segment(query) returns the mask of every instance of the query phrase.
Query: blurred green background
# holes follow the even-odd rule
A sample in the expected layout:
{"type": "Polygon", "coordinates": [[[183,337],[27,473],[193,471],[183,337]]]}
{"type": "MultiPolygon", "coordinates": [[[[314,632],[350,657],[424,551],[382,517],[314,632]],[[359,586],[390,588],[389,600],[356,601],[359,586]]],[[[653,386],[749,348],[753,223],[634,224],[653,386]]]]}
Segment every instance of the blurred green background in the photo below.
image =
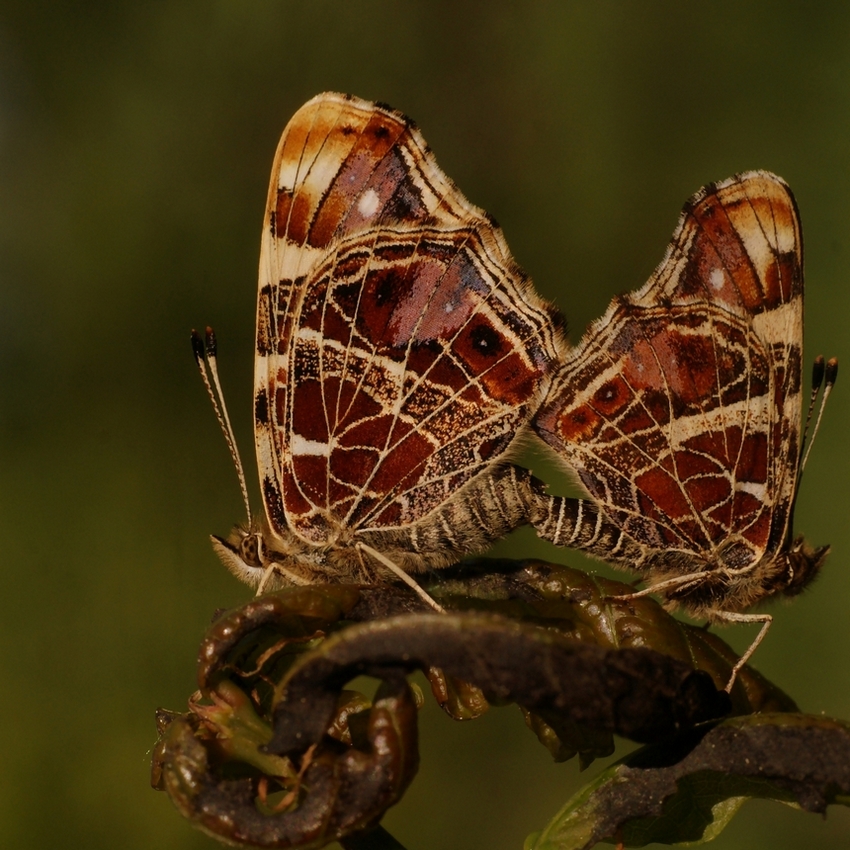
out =
{"type": "MultiPolygon", "coordinates": [[[[2,537],[0,753],[0,845],[12,848],[210,848],[218,845],[191,828],[147,783],[155,706],[182,708],[193,687],[195,651],[212,611],[250,598],[215,559],[206,537],[243,518],[236,478],[189,352],[188,331],[209,323],[217,329],[226,395],[254,485],[250,410],[256,266],[268,174],[279,133],[297,106],[320,91],[334,89],[388,102],[416,118],[441,165],[470,199],[498,217],[516,257],[568,317],[574,341],[615,295],[641,284],[659,261],[685,199],[704,183],[750,168],[772,169],[790,181],[802,211],[807,248],[807,359],[820,352],[848,360],[847,325],[850,314],[850,5],[842,2],[560,2],[222,2],[4,2],[0,6],[0,481],[2,537]]],[[[385,823],[411,850],[419,848],[520,848],[525,834],[542,827],[584,780],[574,763],[553,765],[512,708],[498,709],[474,724],[454,724],[431,707],[424,713],[422,774],[385,823]]],[[[813,543],[834,545],[823,576],[803,598],[776,610],[775,624],[755,663],[809,710],[850,719],[848,420],[850,388],[839,383],[798,502],[797,525],[813,543]]],[[[825,821],[775,804],[750,803],[713,847],[778,850],[850,843],[850,811],[833,809],[825,821]]],[[[583,563],[520,532],[495,552],[583,563]]],[[[739,626],[723,635],[742,650],[753,631],[739,626]]],[[[537,458],[534,471],[555,481],[537,458]]]]}

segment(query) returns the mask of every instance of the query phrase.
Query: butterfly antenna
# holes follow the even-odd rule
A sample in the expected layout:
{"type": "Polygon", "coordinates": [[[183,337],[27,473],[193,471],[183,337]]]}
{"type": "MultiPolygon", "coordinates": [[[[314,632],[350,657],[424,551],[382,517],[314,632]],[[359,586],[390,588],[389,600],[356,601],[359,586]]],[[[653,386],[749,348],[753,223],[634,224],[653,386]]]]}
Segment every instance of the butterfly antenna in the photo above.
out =
{"type": "Polygon", "coordinates": [[[812,406],[822,381],[824,388],[818,414],[809,444],[803,457],[800,467],[800,473],[801,477],[816,436],[819,430],[827,401],[837,378],[838,366],[837,358],[832,358],[824,365],[822,356],[815,359],[813,371],[813,394],[806,425],[806,431],[812,414],[812,406]],[[814,382],[817,377],[818,385],[814,387],[814,382]]]}
{"type": "Polygon", "coordinates": [[[810,398],[799,450],[798,477],[797,485],[799,486],[799,482],[803,459],[807,443],[807,437],[813,414],[817,397],[822,386],[825,368],[825,363],[823,355],[818,355],[813,362],[810,398]]]}
{"type": "Polygon", "coordinates": [[[224,399],[217,367],[217,343],[214,331],[207,326],[204,341],[193,328],[191,335],[193,352],[202,379],[214,408],[215,413],[227,443],[238,477],[249,526],[252,520],[245,476],[243,467],[224,399]]]}

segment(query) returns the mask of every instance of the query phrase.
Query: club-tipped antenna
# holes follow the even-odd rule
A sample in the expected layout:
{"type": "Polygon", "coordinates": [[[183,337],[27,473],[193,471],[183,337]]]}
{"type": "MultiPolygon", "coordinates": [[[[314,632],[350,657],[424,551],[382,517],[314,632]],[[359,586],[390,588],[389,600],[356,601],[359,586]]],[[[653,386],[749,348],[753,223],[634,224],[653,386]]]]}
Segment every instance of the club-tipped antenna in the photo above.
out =
{"type": "Polygon", "coordinates": [[[806,434],[811,417],[814,400],[822,382],[824,387],[816,421],[806,450],[801,463],[799,475],[801,476],[805,467],[812,447],[820,427],[826,404],[837,378],[838,366],[837,358],[831,358],[824,366],[823,357],[819,356],[815,361],[813,369],[813,381],[812,398],[803,439],[805,444],[806,434]],[[818,383],[815,388],[816,378],[818,383]]]}
{"type": "Polygon", "coordinates": [[[224,399],[217,367],[217,342],[213,329],[207,326],[204,341],[194,328],[191,334],[193,352],[199,370],[227,444],[236,470],[247,516],[248,525],[251,526],[252,516],[248,496],[245,474],[224,399]]]}

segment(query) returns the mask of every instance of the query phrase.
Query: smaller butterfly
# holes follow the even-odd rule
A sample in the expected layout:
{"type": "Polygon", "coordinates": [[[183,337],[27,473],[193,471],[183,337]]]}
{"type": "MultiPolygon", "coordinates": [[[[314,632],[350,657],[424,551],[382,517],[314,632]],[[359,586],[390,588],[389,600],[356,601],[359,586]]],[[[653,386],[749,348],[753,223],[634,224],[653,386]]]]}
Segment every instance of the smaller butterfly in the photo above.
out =
{"type": "MultiPolygon", "coordinates": [[[[541,537],[645,574],[648,587],[634,595],[660,592],[669,608],[680,607],[711,622],[759,622],[763,628],[735,668],[727,688],[770,628],[771,615],[746,612],[757,603],[778,595],[796,596],[818,573],[829,547],[812,548],[792,534],[792,517],[802,469],[800,429],[803,310],[802,240],[797,208],[790,190],[780,178],[765,172],[749,172],[704,188],[687,202],[664,259],[642,289],[615,300],[568,357],[533,422],[534,429],[576,473],[593,501],[542,496],[533,522],[541,537]]],[[[825,373],[826,385],[820,411],[837,375],[837,362],[816,359],[808,423],[825,373]]]]}
{"type": "Polygon", "coordinates": [[[486,213],[469,203],[439,167],[414,123],[389,107],[327,92],[304,104],[287,125],[275,155],[261,241],[254,388],[254,431],[265,518],[252,522],[242,472],[216,375],[214,335],[208,332],[206,345],[194,334],[195,354],[239,469],[249,522],[226,539],[212,537],[215,550],[234,575],[260,589],[316,582],[375,582],[392,572],[419,590],[407,573],[448,565],[526,522],[532,497],[530,473],[505,462],[542,398],[564,342],[553,309],[538,297],[512,258],[500,229],[486,213]]]}

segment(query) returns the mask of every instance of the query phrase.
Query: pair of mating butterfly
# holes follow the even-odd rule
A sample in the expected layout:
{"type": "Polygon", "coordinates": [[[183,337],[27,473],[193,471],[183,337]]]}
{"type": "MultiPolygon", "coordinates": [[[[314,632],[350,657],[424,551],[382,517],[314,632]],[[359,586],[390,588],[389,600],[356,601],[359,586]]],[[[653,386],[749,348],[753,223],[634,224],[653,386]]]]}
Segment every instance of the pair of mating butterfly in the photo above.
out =
{"type": "MultiPolygon", "coordinates": [[[[394,573],[419,589],[408,573],[446,565],[529,522],[546,539],[645,574],[649,591],[709,621],[758,621],[763,625],[748,657],[769,627],[770,615],[743,612],[768,596],[796,594],[816,575],[827,553],[790,536],[801,465],[800,426],[803,288],[801,231],[793,196],[781,178],[753,171],[704,188],[687,203],[663,261],[643,288],[614,302],[574,349],[562,339],[560,321],[512,259],[500,229],[445,177],[412,121],[389,108],[338,94],[322,94],[300,108],[283,133],[273,165],[261,246],[254,391],[255,440],[266,522],[254,523],[213,544],[227,567],[246,583],[263,588],[318,582],[376,582],[394,573]],[[591,499],[548,496],[529,473],[506,460],[528,424],[574,470],[591,499]]],[[[206,346],[194,335],[196,356],[215,404],[215,337],[208,331],[206,346]]],[[[244,480],[223,403],[220,414],[248,504],[244,480]]],[[[823,359],[817,359],[810,412],[823,378],[823,359]]],[[[833,360],[826,366],[826,396],[837,371],[833,360]]]]}

